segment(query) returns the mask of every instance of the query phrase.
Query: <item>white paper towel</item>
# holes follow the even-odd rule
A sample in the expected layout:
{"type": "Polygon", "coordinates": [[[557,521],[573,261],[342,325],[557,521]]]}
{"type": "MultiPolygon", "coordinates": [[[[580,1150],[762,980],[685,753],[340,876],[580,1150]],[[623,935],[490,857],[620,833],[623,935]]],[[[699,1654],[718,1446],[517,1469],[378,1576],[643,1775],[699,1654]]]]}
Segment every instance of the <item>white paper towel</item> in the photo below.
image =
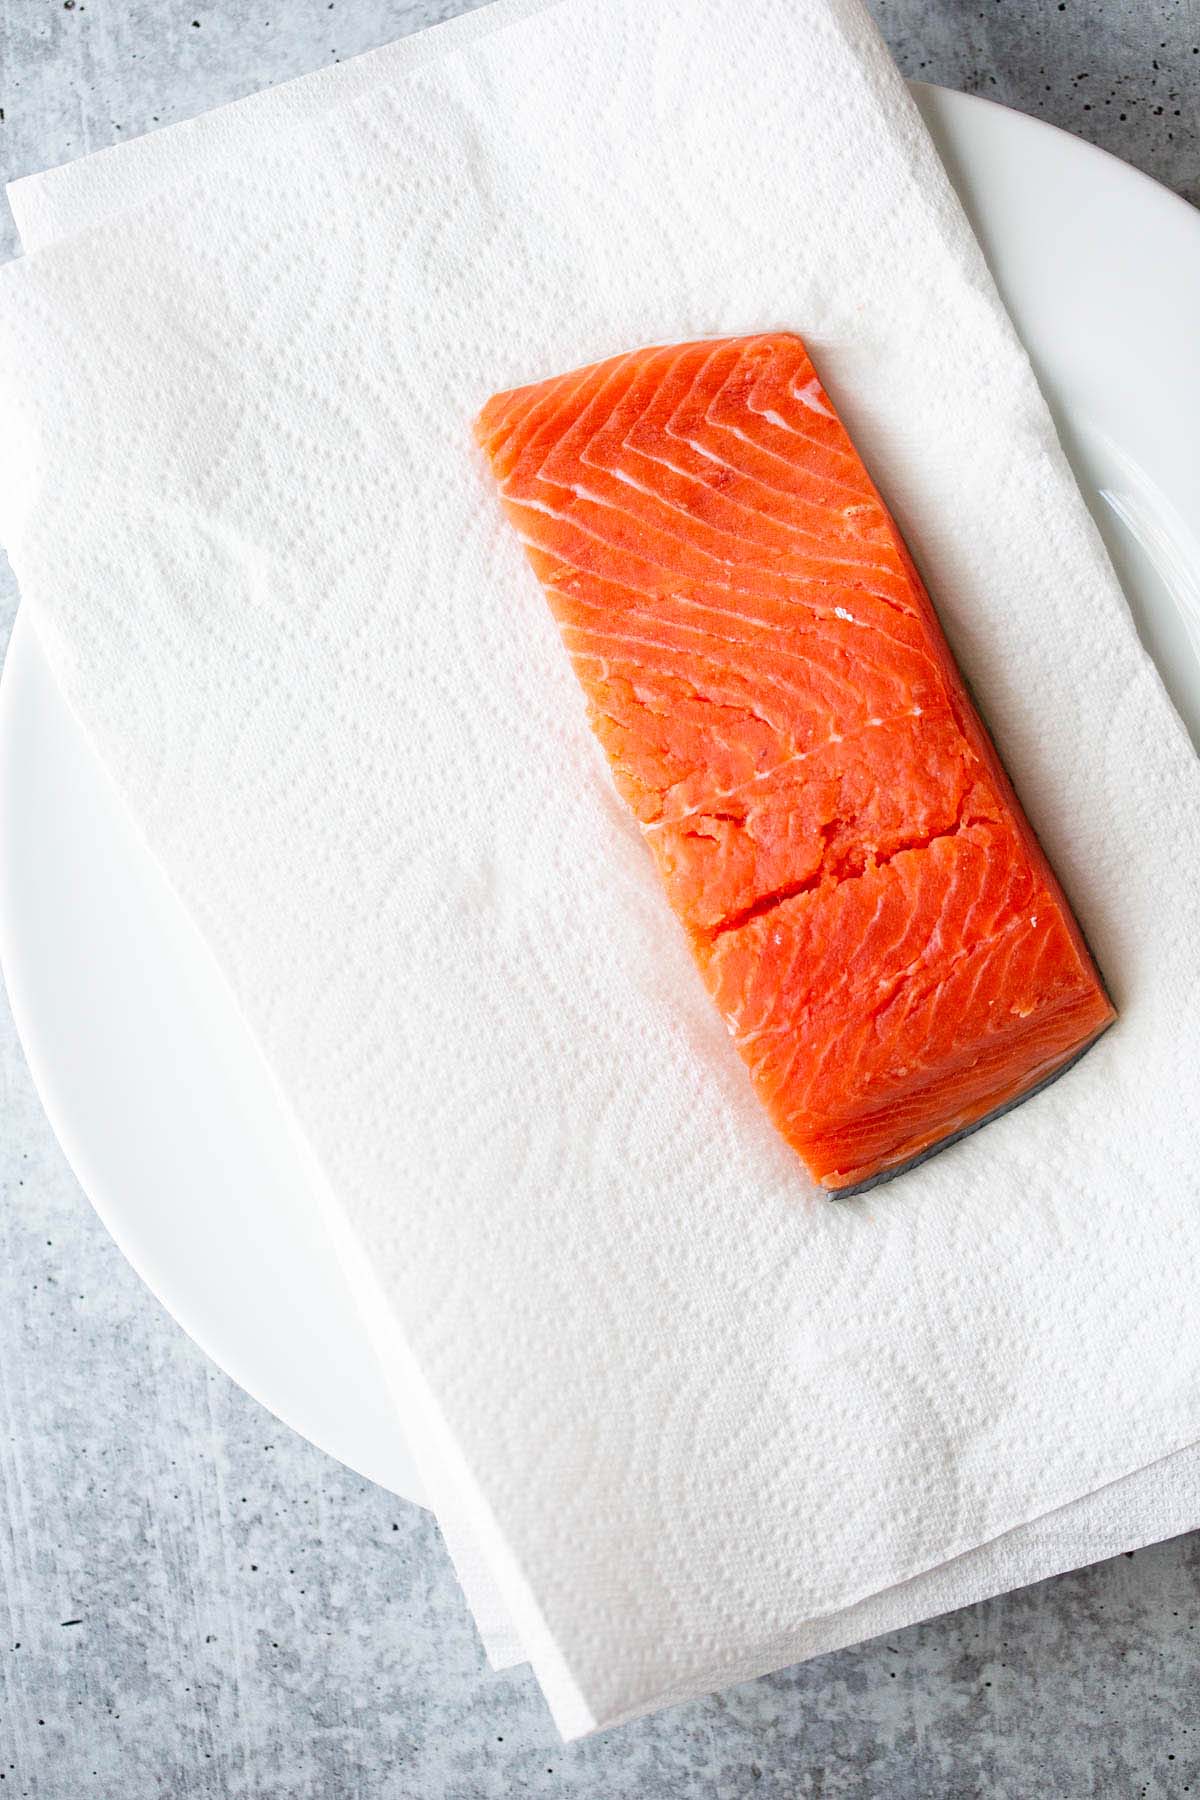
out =
{"type": "Polygon", "coordinates": [[[3,381],[12,406],[4,527],[23,590],[65,685],[231,975],[324,1169],[425,1433],[451,1469],[563,1727],[570,1733],[807,1653],[838,1611],[1194,1440],[1197,1430],[1195,1093],[1197,905],[1186,866],[1200,841],[1200,781],[1184,736],[1140,650],[997,300],[898,79],[856,7],[571,4],[507,26],[234,165],[7,272],[3,381]],[[800,328],[917,549],[959,653],[1123,1009],[1118,1029],[1060,1086],[879,1196],[842,1209],[814,1197],[755,1109],[587,738],[569,671],[469,448],[468,417],[488,391],[634,342],[776,324],[800,328]]]}
{"type": "Polygon", "coordinates": [[[403,78],[404,74],[561,0],[497,0],[343,62],[335,63],[146,134],[122,140],[65,164],[9,182],[6,192],[23,247],[30,253],[110,218],[178,184],[194,181],[203,170],[255,154],[266,138],[312,122],[376,88],[403,78]]]}
{"type": "MultiPolygon", "coordinates": [[[[256,154],[267,137],[313,121],[340,105],[539,7],[539,0],[498,0],[487,8],[242,100],[9,185],[8,193],[26,250],[43,247],[127,210],[180,182],[212,174],[231,158],[256,154]]],[[[1174,1535],[1200,1524],[1200,1451],[1193,1446],[1036,1520],[851,1607],[810,1622],[792,1646],[794,1654],[813,1655],[1089,1562],[1174,1535]]],[[[524,1649],[451,1488],[434,1473],[429,1482],[442,1493],[441,1524],[491,1665],[501,1669],[524,1659],[524,1649]]]]}

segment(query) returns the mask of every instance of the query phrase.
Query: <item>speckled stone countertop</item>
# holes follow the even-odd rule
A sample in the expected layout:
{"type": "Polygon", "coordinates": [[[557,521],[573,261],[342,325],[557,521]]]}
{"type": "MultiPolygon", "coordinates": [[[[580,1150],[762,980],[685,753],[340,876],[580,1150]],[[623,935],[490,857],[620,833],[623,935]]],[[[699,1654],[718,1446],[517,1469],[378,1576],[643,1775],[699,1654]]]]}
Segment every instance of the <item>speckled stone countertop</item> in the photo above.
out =
{"type": "MultiPolygon", "coordinates": [[[[941,1800],[1200,1795],[1200,1538],[1181,1539],[989,1602],[564,1749],[527,1672],[489,1675],[431,1516],[356,1478],[279,1424],[205,1361],[140,1283],[94,1216],[45,1123],[5,1006],[0,1011],[0,1179],[0,1799],[460,1800],[513,1795],[587,1796],[589,1800],[739,1800],[752,1796],[941,1800]]],[[[370,47],[461,9],[451,0],[0,0],[0,174],[8,180],[370,47]]],[[[872,0],[904,71],[1032,111],[1099,143],[1200,202],[1200,0],[872,0]]],[[[16,597],[6,569],[0,577],[0,626],[6,639],[16,597]]],[[[5,216],[0,256],[18,248],[5,216]]]]}

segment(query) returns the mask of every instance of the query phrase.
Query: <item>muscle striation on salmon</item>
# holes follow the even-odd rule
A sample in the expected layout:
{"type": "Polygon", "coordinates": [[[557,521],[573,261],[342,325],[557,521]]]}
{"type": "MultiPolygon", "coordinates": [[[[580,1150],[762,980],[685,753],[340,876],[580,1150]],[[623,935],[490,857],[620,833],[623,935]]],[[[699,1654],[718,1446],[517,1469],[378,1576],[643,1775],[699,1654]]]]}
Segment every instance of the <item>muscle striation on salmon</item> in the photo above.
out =
{"type": "Polygon", "coordinates": [[[796,335],[775,333],[641,350],[491,398],[477,421],[477,436],[557,620],[618,787],[638,820],[703,977],[773,1121],[819,1182],[845,1194],[910,1164],[1039,1088],[1084,1050],[1115,1017],[1081,934],[965,688],[915,566],[796,335]]]}

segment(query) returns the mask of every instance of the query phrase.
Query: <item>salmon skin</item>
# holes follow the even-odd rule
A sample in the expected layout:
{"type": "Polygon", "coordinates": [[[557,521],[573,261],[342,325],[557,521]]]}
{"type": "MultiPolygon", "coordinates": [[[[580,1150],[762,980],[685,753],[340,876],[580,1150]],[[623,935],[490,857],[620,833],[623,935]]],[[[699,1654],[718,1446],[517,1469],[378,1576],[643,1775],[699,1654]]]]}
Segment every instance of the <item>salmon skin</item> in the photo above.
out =
{"type": "Polygon", "coordinates": [[[643,349],[491,398],[475,426],[504,503],[553,610],[619,790],[637,818],[701,973],[773,1122],[819,1183],[844,1195],[913,1164],[1046,1084],[1089,1046],[1115,1016],[1080,931],[977,714],[904,543],[825,393],[799,336],[777,333],[643,349]]]}

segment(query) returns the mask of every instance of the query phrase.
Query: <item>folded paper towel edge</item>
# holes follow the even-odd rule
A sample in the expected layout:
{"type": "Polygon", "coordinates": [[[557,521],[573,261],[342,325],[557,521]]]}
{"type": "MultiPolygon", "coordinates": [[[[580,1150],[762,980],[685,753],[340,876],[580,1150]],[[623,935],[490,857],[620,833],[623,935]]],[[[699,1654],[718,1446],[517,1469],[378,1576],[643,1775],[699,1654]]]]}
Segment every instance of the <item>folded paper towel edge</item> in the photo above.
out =
{"type": "MultiPolygon", "coordinates": [[[[545,1692],[555,1724],[565,1740],[585,1735],[601,1726],[575,1681],[467,1463],[445,1423],[370,1263],[268,1057],[248,1020],[246,1030],[278,1101],[280,1113],[304,1168],[343,1273],[359,1305],[368,1334],[409,1437],[409,1443],[436,1517],[458,1520],[469,1511],[493,1591],[479,1595],[482,1610],[494,1619],[496,1594],[507,1614],[491,1634],[480,1633],[491,1667],[500,1670],[528,1660],[545,1692]]],[[[473,1581],[453,1547],[459,1533],[442,1528],[465,1597],[474,1612],[473,1581]]],[[[143,838],[145,830],[104,759],[96,757],[117,802],[143,838]]],[[[205,934],[199,934],[214,980],[229,988],[228,978],[205,934]]],[[[90,745],[93,736],[67,689],[60,687],[63,699],[90,745]]],[[[180,906],[187,906],[166,866],[150,845],[149,849],[180,906]]],[[[26,608],[28,626],[39,638],[45,634],[33,608],[26,608]]]]}
{"type": "MultiPolygon", "coordinates": [[[[360,1302],[366,1326],[405,1419],[420,1422],[411,1440],[423,1480],[428,1480],[435,1511],[462,1509],[471,1513],[491,1577],[547,1700],[553,1720],[564,1741],[582,1737],[613,1721],[599,1719],[592,1710],[557,1643],[479,1483],[444,1418],[388,1302],[374,1270],[282,1089],[279,1096],[313,1175],[315,1188],[341,1264],[360,1302]]],[[[653,1701],[641,1710],[653,1710],[659,1702],[653,1701]]]]}
{"type": "Polygon", "coordinates": [[[436,22],[350,58],[210,107],[189,117],[132,136],[6,183],[5,191],[24,253],[33,254],[141,205],[198,173],[226,162],[241,149],[250,149],[265,124],[272,134],[310,123],[322,113],[535,14],[551,10],[565,0],[490,0],[487,4],[436,22]],[[322,103],[292,112],[293,103],[319,83],[322,103]]]}

